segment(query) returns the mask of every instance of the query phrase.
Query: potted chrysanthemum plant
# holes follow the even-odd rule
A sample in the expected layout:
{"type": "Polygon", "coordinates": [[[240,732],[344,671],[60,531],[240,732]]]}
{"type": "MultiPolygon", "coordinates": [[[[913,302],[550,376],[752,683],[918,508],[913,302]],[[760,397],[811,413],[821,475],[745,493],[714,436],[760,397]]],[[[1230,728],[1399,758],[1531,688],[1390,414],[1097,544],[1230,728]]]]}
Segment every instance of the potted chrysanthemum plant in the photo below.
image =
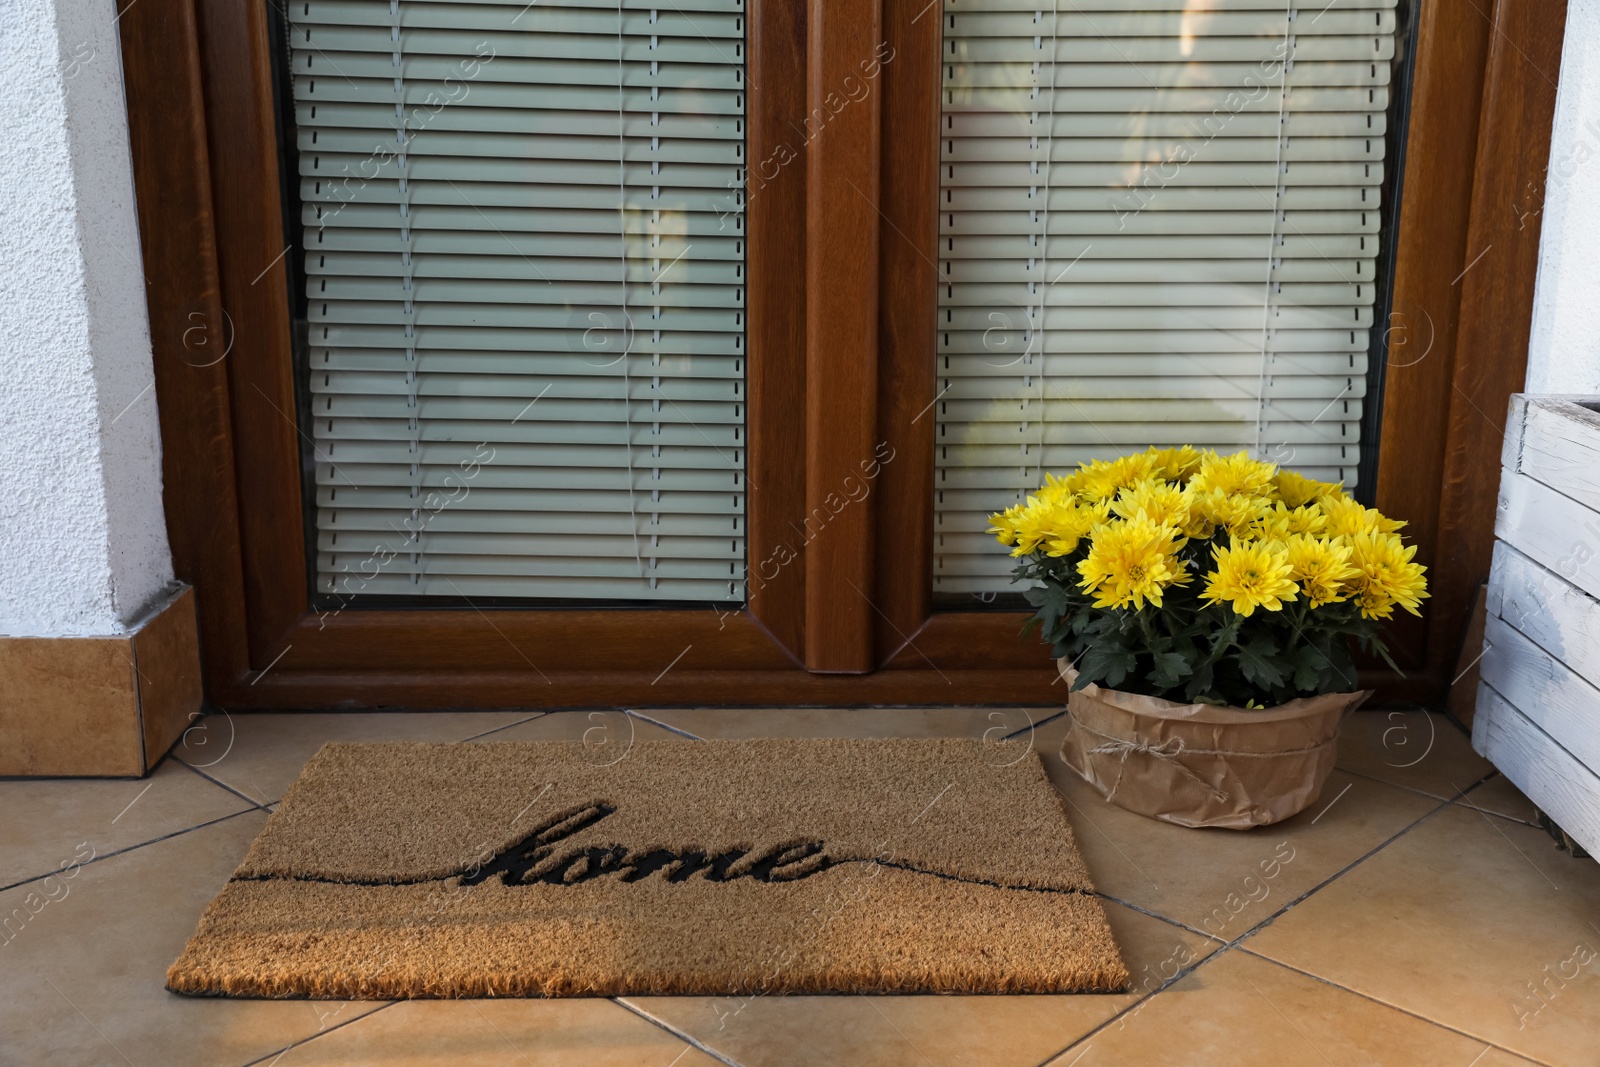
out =
{"type": "Polygon", "coordinates": [[[1228,456],[1186,448],[1162,449],[1086,464],[1064,478],[1053,477],[1025,502],[992,516],[992,530],[1017,560],[1015,576],[1037,613],[1029,624],[1051,643],[1069,687],[1069,728],[1062,756],[1108,798],[1130,809],[1185,825],[1247,827],[1284,819],[1314,802],[1332,765],[1339,720],[1362,699],[1351,651],[1354,644],[1388,659],[1381,629],[1397,608],[1416,614],[1426,591],[1423,569],[1398,532],[1403,525],[1352,499],[1339,484],[1318,482],[1240,453],[1228,456]]]}

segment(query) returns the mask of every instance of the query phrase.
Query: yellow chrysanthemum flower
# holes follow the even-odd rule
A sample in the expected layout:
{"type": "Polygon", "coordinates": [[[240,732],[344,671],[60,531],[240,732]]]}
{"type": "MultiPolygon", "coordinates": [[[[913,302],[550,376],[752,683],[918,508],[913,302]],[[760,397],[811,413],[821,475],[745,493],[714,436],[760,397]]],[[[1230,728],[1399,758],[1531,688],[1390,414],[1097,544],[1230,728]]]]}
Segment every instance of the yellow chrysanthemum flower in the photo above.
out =
{"type": "Polygon", "coordinates": [[[1088,556],[1076,566],[1081,577],[1080,588],[1096,597],[1095,607],[1134,607],[1142,610],[1146,601],[1158,607],[1162,605],[1162,592],[1166,586],[1187,580],[1182,563],[1175,558],[1177,530],[1152,521],[1148,516],[1139,515],[1131,519],[1106,522],[1095,528],[1088,556]]]}
{"type": "Polygon", "coordinates": [[[1046,554],[1053,557],[1061,557],[1076,551],[1084,537],[1088,536],[1095,527],[1107,521],[1110,513],[1110,504],[1107,500],[1094,504],[1074,504],[1062,505],[1054,515],[1052,536],[1045,542],[1046,554]]]}
{"type": "Polygon", "coordinates": [[[1404,546],[1398,534],[1382,531],[1364,531],[1349,538],[1350,561],[1357,573],[1347,582],[1347,590],[1360,607],[1362,616],[1371,619],[1390,619],[1396,604],[1418,616],[1420,600],[1429,596],[1426,590],[1425,567],[1412,561],[1417,546],[1404,546]]]}
{"type": "Polygon", "coordinates": [[[1142,512],[1158,524],[1181,528],[1188,523],[1188,500],[1180,487],[1159,480],[1151,479],[1121,491],[1110,509],[1123,518],[1131,518],[1142,512]]]}
{"type": "Polygon", "coordinates": [[[1150,452],[1120,457],[1109,461],[1095,461],[1082,465],[1073,481],[1078,496],[1090,503],[1113,498],[1122,490],[1148,480],[1153,476],[1156,461],[1150,452]]]}
{"type": "Polygon", "coordinates": [[[1198,489],[1193,481],[1183,490],[1188,509],[1188,520],[1182,530],[1189,537],[1203,539],[1212,537],[1218,529],[1227,529],[1233,538],[1250,538],[1253,526],[1268,507],[1263,498],[1245,495],[1230,494],[1219,488],[1198,489]]]}
{"type": "Polygon", "coordinates": [[[1120,479],[1122,487],[1132,486],[1156,476],[1154,454],[1148,451],[1124,456],[1112,461],[1111,465],[1120,479]]]}
{"type": "Polygon", "coordinates": [[[1007,508],[1002,511],[989,516],[991,525],[987,531],[995,535],[1000,544],[1009,548],[1017,544],[1018,524],[1024,505],[1018,504],[1007,508]]]}
{"type": "Polygon", "coordinates": [[[1253,459],[1242,451],[1225,457],[1212,452],[1205,454],[1188,484],[1189,488],[1199,491],[1220,490],[1225,493],[1265,498],[1270,492],[1276,468],[1269,463],[1253,459]]]}
{"type": "Polygon", "coordinates": [[[1325,533],[1329,536],[1354,536],[1364,533],[1377,532],[1392,533],[1407,525],[1402,521],[1394,520],[1382,515],[1377,509],[1365,507],[1351,498],[1343,497],[1337,499],[1325,498],[1318,504],[1327,518],[1325,533]]]}
{"type": "Polygon", "coordinates": [[[1320,534],[1326,529],[1327,519],[1320,507],[1314,504],[1290,508],[1284,502],[1280,501],[1263,510],[1255,524],[1260,539],[1281,541],[1298,534],[1320,534]]]}
{"type": "Polygon", "coordinates": [[[1045,478],[1045,485],[1039,489],[1035,496],[1040,503],[1053,506],[1058,504],[1072,502],[1076,495],[1076,489],[1069,479],[1057,478],[1054,474],[1046,473],[1045,478]]]}
{"type": "Polygon", "coordinates": [[[1075,550],[1080,539],[1109,516],[1109,502],[1096,505],[1080,505],[1067,492],[1049,490],[1064,484],[1058,481],[1036,496],[1029,496],[1025,504],[1013,506],[990,516],[990,530],[1003,545],[1014,546],[1011,555],[1019,557],[1043,549],[1051,556],[1065,555],[1075,550]]]}
{"type": "Polygon", "coordinates": [[[1358,576],[1361,572],[1349,562],[1352,550],[1349,545],[1297,533],[1284,540],[1284,548],[1291,568],[1289,577],[1298,584],[1300,591],[1309,601],[1312,608],[1343,601],[1345,597],[1345,584],[1358,576]]]}
{"type": "Polygon", "coordinates": [[[1164,480],[1181,483],[1190,477],[1199,466],[1202,458],[1201,453],[1191,446],[1185,445],[1178,448],[1160,449],[1152,448],[1150,452],[1155,473],[1164,480]]]}
{"type": "Polygon", "coordinates": [[[1211,603],[1228,602],[1239,615],[1249,616],[1259,607],[1272,611],[1282,610],[1283,601],[1296,599],[1298,588],[1290,576],[1292,568],[1286,551],[1282,546],[1271,542],[1246,542],[1225,547],[1212,547],[1216,570],[1208,575],[1203,598],[1211,603]]]}
{"type": "Polygon", "coordinates": [[[1291,509],[1299,508],[1325,497],[1338,498],[1345,496],[1342,484],[1323,482],[1307,478],[1293,471],[1280,470],[1271,481],[1278,497],[1291,509]]]}
{"type": "Polygon", "coordinates": [[[1121,473],[1105,461],[1095,461],[1084,465],[1074,474],[1070,480],[1078,497],[1086,502],[1096,502],[1114,497],[1121,487],[1121,473]]]}
{"type": "Polygon", "coordinates": [[[1016,533],[1015,547],[1012,552],[1013,556],[1026,555],[1034,551],[1044,542],[1053,537],[1060,520],[1059,512],[1063,510],[1063,505],[1051,505],[1040,502],[1036,497],[1030,496],[1027,503],[1012,522],[1016,533]]]}

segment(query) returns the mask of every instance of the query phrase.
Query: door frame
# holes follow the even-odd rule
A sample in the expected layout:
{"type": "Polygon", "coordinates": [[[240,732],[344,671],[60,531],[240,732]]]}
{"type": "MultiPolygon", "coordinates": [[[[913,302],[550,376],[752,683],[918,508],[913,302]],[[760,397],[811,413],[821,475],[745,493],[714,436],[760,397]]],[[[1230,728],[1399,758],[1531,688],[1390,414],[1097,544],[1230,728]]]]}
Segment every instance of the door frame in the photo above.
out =
{"type": "MultiPolygon", "coordinates": [[[[275,118],[264,8],[254,0],[119,0],[122,51],[162,432],[166,514],[176,573],[196,587],[207,696],[229,707],[1049,704],[1062,701],[1045,648],[1018,640],[1023,613],[934,611],[931,600],[936,209],[941,23],[926,0],[750,0],[749,160],[782,160],[748,201],[750,410],[748,559],[752,591],[746,609],[319,611],[309,604],[284,257],[275,118]],[[838,88],[883,46],[893,50],[864,97],[837,108],[838,88]]],[[[1376,477],[1378,507],[1407,518],[1434,592],[1424,620],[1405,620],[1395,632],[1403,673],[1364,671],[1382,699],[1441,700],[1479,583],[1487,577],[1506,398],[1523,385],[1538,247],[1537,209],[1546,168],[1566,7],[1550,0],[1497,0],[1491,9],[1421,0],[1389,330],[1420,334],[1423,356],[1390,357],[1376,477]]]]}

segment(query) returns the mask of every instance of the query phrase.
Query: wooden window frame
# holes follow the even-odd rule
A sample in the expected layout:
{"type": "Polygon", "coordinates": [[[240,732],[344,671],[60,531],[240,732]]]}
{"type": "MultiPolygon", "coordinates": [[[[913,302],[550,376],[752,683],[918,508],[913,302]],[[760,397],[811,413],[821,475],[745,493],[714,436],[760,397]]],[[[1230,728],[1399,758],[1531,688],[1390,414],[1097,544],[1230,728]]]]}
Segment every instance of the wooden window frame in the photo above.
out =
{"type": "MultiPolygon", "coordinates": [[[[746,216],[750,241],[748,531],[751,595],[746,609],[315,611],[309,607],[285,259],[265,6],[249,0],[120,0],[120,27],[163,440],[166,515],[177,574],[197,587],[207,696],[228,707],[1050,704],[1062,699],[1044,648],[1017,640],[1024,614],[934,611],[931,603],[936,207],[941,25],[936,0],[750,0],[749,154],[753,187],[746,216]],[[882,46],[894,49],[859,97],[841,89],[882,46]]],[[[1506,398],[1523,386],[1539,235],[1538,219],[1564,27],[1564,2],[1497,0],[1490,8],[1422,0],[1389,326],[1413,332],[1425,353],[1389,365],[1375,490],[1380,508],[1407,518],[1434,588],[1425,620],[1396,627],[1403,673],[1366,672],[1382,698],[1435,702],[1443,696],[1477,588],[1488,572],[1506,398]]]]}

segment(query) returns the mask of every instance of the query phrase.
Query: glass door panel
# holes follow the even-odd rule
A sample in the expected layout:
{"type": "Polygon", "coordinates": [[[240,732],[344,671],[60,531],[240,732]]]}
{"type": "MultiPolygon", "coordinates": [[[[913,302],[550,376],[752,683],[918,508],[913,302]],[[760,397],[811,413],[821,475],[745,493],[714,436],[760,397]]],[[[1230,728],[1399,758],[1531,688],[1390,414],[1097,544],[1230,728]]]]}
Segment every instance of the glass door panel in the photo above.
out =
{"type": "Polygon", "coordinates": [[[288,8],[287,61],[301,238],[296,244],[303,289],[300,362],[316,594],[340,600],[503,598],[566,602],[742,602],[745,597],[745,141],[744,0],[501,2],[490,0],[301,0],[288,8]]]}
{"type": "Polygon", "coordinates": [[[1023,500],[1047,473],[1157,445],[1242,450],[1320,480],[1341,481],[1357,491],[1375,309],[1396,37],[1396,0],[1357,0],[1305,8],[1275,0],[944,0],[940,181],[934,592],[948,606],[1009,591],[1011,562],[986,532],[987,515],[1023,500]]]}

